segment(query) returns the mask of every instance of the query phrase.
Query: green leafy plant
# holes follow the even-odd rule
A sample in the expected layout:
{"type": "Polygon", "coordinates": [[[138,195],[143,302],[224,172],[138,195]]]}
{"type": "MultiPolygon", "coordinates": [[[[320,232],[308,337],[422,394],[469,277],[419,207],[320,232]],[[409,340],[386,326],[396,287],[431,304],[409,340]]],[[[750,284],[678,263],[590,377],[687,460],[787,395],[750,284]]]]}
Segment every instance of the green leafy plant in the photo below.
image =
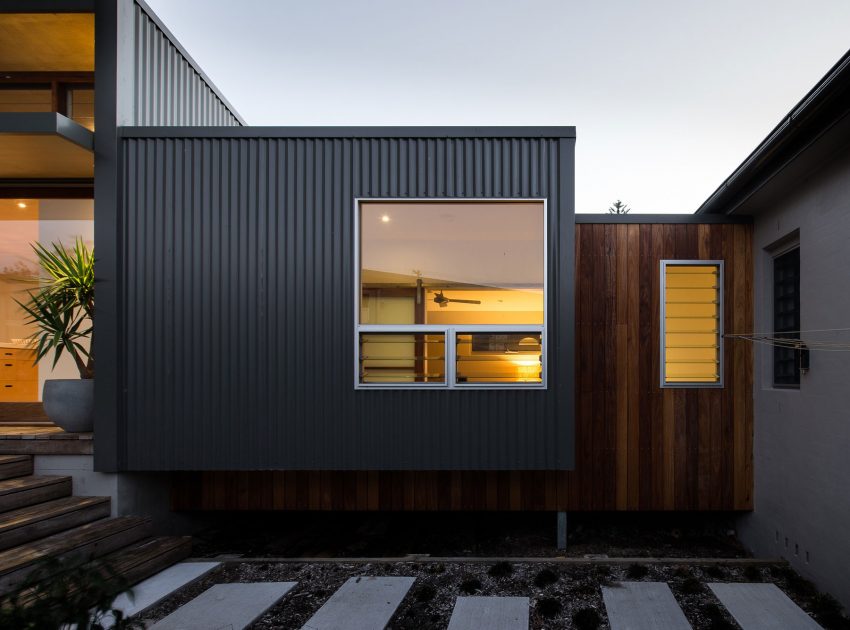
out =
{"type": "Polygon", "coordinates": [[[82,379],[94,378],[94,356],[81,342],[91,339],[93,330],[92,319],[94,307],[94,253],[81,239],[77,239],[73,247],[67,250],[61,243],[52,243],[49,248],[39,243],[31,244],[42,272],[39,288],[28,291],[29,299],[25,302],[17,302],[29,317],[27,323],[35,326],[38,330],[31,339],[36,355],[36,363],[53,351],[53,366],[58,362],[63,353],[67,352],[73,359],[82,379]]]}
{"type": "Polygon", "coordinates": [[[79,558],[61,560],[52,558],[45,561],[27,576],[15,592],[0,597],[0,628],[14,628],[18,630],[36,630],[65,627],[75,623],[78,630],[103,630],[108,620],[116,630],[130,630],[144,627],[139,623],[125,619],[122,611],[112,608],[112,601],[123,592],[128,592],[128,583],[115,569],[105,562],[79,563],[79,558]]]}

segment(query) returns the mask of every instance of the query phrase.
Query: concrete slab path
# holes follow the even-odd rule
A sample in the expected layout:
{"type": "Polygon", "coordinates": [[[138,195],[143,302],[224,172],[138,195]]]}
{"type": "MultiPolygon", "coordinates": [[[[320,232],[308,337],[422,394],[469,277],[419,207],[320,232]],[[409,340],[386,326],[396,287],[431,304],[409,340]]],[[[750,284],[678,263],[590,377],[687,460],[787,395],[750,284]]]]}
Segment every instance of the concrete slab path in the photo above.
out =
{"type": "Polygon", "coordinates": [[[295,586],[296,582],[265,582],[261,583],[234,583],[216,584],[151,627],[155,630],[243,630],[261,616],[295,586]]]}
{"type": "Polygon", "coordinates": [[[709,583],[709,587],[721,602],[729,611],[743,630],[817,630],[821,627],[774,584],[764,583],[709,583]]]}
{"type": "Polygon", "coordinates": [[[624,582],[610,587],[602,587],[603,598],[609,619],[611,630],[691,630],[691,627],[667,584],[660,582],[624,582]]]}
{"type": "Polygon", "coordinates": [[[412,577],[370,577],[362,576],[349,579],[336,591],[302,628],[302,630],[383,630],[416,579],[412,577]]]}
{"type": "MultiPolygon", "coordinates": [[[[126,594],[119,595],[112,604],[113,608],[122,611],[125,618],[132,616],[152,606],[177,590],[198,579],[221,564],[218,562],[180,562],[132,587],[132,597],[126,594]]],[[[110,616],[103,618],[101,623],[106,630],[114,626],[114,618],[110,616]]]]}
{"type": "Polygon", "coordinates": [[[458,597],[449,623],[448,630],[528,630],[529,624],[529,597],[480,597],[458,597]]]}

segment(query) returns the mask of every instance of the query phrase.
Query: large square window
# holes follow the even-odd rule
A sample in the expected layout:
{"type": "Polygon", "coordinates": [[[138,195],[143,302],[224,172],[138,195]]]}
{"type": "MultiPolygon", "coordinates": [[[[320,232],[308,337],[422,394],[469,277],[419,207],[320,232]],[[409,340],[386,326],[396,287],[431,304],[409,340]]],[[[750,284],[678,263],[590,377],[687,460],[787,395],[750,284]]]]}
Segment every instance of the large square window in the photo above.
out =
{"type": "Polygon", "coordinates": [[[503,201],[363,201],[358,202],[357,265],[357,387],[543,387],[545,383],[546,255],[545,202],[533,200],[503,201]]]}

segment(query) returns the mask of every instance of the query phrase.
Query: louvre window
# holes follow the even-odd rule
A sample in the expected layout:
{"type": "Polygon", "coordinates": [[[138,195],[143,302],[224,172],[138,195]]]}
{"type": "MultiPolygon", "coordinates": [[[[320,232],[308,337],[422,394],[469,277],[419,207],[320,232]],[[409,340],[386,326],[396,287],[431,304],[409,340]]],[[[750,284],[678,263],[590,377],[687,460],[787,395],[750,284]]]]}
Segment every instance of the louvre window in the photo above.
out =
{"type": "MultiPolygon", "coordinates": [[[[774,258],[773,263],[773,326],[776,338],[785,339],[800,339],[800,249],[796,248],[774,258]]],[[[800,377],[799,350],[775,346],[773,350],[773,384],[778,387],[799,387],[800,377]]]]}
{"type": "Polygon", "coordinates": [[[457,383],[523,383],[540,384],[542,380],[542,338],[540,333],[457,333],[455,358],[456,366],[455,377],[457,383]]]}
{"type": "Polygon", "coordinates": [[[360,382],[368,384],[445,383],[445,335],[441,333],[428,334],[422,333],[361,333],[360,338],[360,382]]]}
{"type": "Polygon", "coordinates": [[[662,387],[722,386],[722,301],[723,263],[719,261],[661,261],[662,312],[661,319],[661,383],[662,387]]]}

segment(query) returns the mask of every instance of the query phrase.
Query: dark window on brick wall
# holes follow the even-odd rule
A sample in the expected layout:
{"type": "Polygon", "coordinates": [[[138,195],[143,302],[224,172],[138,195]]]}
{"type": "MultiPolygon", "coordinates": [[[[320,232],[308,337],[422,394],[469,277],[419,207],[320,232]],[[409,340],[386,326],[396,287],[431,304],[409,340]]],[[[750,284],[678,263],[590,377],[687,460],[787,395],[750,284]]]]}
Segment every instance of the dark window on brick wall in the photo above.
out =
{"type": "MultiPolygon", "coordinates": [[[[796,248],[773,259],[773,298],[774,330],[777,338],[800,339],[800,249],[796,248]]],[[[773,362],[773,384],[778,387],[799,387],[800,381],[799,350],[788,348],[774,347],[773,362]]]]}

